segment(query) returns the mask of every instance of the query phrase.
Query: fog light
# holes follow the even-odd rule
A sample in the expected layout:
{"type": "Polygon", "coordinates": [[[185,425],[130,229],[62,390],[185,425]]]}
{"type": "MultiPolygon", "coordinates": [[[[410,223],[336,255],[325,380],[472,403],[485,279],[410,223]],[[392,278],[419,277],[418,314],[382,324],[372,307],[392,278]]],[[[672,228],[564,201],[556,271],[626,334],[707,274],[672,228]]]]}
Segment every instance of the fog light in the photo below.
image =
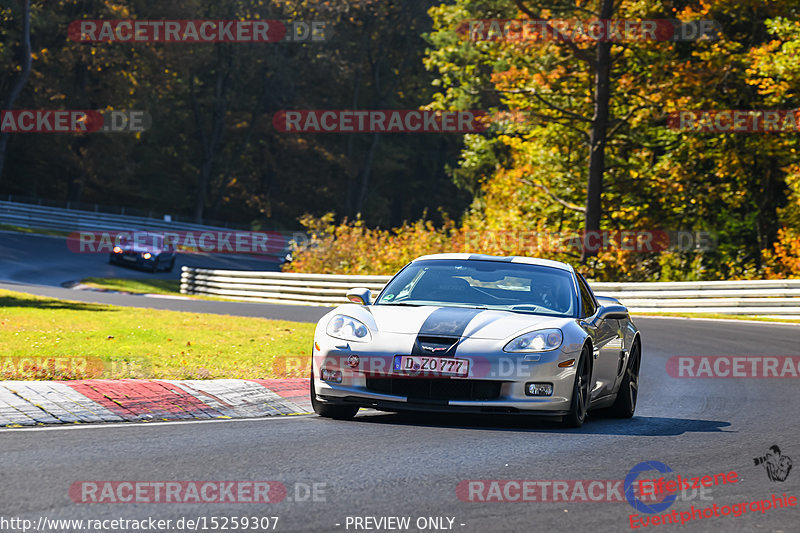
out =
{"type": "Polygon", "coordinates": [[[552,383],[526,383],[526,395],[533,396],[551,396],[553,393],[553,387],[552,383]]]}
{"type": "Polygon", "coordinates": [[[324,368],[321,371],[321,379],[326,382],[341,383],[342,381],[342,372],[338,370],[331,370],[324,368]]]}

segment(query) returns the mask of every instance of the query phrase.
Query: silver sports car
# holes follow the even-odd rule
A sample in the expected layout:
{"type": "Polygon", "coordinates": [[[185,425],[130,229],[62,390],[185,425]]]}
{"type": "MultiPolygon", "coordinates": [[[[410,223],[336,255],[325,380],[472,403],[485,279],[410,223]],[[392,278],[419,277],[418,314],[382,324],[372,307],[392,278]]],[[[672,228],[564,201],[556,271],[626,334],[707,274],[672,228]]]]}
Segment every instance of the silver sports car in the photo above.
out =
{"type": "Polygon", "coordinates": [[[642,340],[626,309],[617,299],[595,296],[584,278],[568,264],[542,259],[462,254],[440,254],[420,257],[397,273],[372,303],[369,289],[352,289],[346,294],[353,303],[335,308],[317,323],[312,356],[311,400],[316,414],[337,419],[353,418],[361,406],[386,411],[425,411],[516,414],[559,417],[569,426],[582,426],[589,410],[601,409],[613,417],[630,418],[636,407],[642,340]]]}

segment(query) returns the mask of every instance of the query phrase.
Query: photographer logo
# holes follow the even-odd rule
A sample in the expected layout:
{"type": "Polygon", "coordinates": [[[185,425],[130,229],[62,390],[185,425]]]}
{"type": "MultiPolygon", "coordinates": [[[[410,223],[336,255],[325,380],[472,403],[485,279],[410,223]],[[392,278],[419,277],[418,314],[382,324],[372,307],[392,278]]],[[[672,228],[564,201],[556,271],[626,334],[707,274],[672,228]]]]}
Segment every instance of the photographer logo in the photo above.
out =
{"type": "Polygon", "coordinates": [[[774,482],[778,481],[782,482],[785,481],[792,467],[792,461],[790,457],[781,454],[781,450],[776,444],[770,447],[765,456],[754,458],[754,462],[755,466],[763,465],[770,480],[774,482]]]}

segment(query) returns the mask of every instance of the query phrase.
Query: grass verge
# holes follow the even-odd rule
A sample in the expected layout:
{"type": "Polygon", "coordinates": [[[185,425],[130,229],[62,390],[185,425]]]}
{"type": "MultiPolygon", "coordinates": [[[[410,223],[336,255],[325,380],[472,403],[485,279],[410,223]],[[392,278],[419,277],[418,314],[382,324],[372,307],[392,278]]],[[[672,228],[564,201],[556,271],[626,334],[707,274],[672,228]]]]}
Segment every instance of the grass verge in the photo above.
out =
{"type": "Polygon", "coordinates": [[[136,294],[151,294],[172,295],[181,296],[185,298],[213,301],[238,301],[234,297],[228,298],[221,296],[213,296],[202,294],[191,294],[189,295],[180,293],[180,280],[169,280],[145,278],[134,278],[130,279],[116,278],[100,278],[88,277],[79,282],[85,285],[97,289],[125,292],[136,294]]]}
{"type": "Polygon", "coordinates": [[[0,379],[40,379],[131,378],[188,379],[306,377],[314,324],[252,318],[121,307],[45,298],[0,289],[0,379]]]}
{"type": "Polygon", "coordinates": [[[756,321],[773,322],[796,323],[800,323],[800,319],[786,318],[776,318],[759,316],[743,315],[732,315],[713,313],[633,313],[634,316],[651,317],[669,317],[692,318],[705,318],[731,320],[741,320],[756,321]]]}
{"type": "Polygon", "coordinates": [[[100,278],[90,277],[81,280],[81,283],[90,287],[100,289],[134,293],[155,294],[180,295],[180,280],[174,279],[168,280],[160,279],[138,278],[129,279],[107,278],[100,278]]]}
{"type": "Polygon", "coordinates": [[[69,236],[70,232],[55,230],[32,228],[28,228],[7,224],[0,224],[0,230],[5,231],[10,231],[22,233],[46,235],[55,236],[62,236],[64,237],[69,236]]]}

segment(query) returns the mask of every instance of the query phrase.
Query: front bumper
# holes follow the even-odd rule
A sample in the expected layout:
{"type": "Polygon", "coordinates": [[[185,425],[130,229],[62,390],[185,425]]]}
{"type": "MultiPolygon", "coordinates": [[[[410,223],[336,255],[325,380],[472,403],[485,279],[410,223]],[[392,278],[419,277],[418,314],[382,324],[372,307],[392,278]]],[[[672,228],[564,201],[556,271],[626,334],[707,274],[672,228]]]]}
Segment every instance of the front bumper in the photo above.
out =
{"type": "Polygon", "coordinates": [[[490,404],[483,402],[464,402],[457,404],[442,403],[442,404],[420,400],[410,400],[404,401],[367,399],[361,396],[330,397],[326,396],[317,396],[317,399],[323,403],[335,405],[356,405],[360,407],[376,409],[381,411],[398,412],[410,411],[421,412],[475,414],[496,414],[519,415],[546,417],[561,417],[567,414],[568,410],[538,409],[523,408],[490,404]]]}
{"type": "MultiPolygon", "coordinates": [[[[312,360],[316,397],[320,402],[338,405],[354,405],[388,411],[415,411],[520,414],[544,416],[564,416],[569,411],[575,376],[576,365],[560,369],[558,363],[579,358],[580,347],[563,346],[559,349],[538,354],[511,354],[495,351],[497,342],[478,339],[462,339],[454,358],[470,360],[469,375],[463,377],[411,376],[392,370],[395,355],[409,355],[386,349],[383,353],[371,345],[368,353],[353,343],[326,346],[317,341],[312,360]],[[553,383],[553,394],[549,396],[528,396],[525,391],[526,383],[553,383]],[[322,381],[321,368],[341,371],[341,383],[322,381]],[[357,356],[355,366],[353,355],[357,356]]],[[[386,343],[395,347],[404,343],[386,343]]]]}
{"type": "Polygon", "coordinates": [[[152,268],[154,264],[158,261],[158,256],[153,255],[150,259],[144,259],[140,253],[130,253],[126,252],[120,253],[111,253],[110,255],[111,262],[117,264],[141,268],[152,268]]]}

